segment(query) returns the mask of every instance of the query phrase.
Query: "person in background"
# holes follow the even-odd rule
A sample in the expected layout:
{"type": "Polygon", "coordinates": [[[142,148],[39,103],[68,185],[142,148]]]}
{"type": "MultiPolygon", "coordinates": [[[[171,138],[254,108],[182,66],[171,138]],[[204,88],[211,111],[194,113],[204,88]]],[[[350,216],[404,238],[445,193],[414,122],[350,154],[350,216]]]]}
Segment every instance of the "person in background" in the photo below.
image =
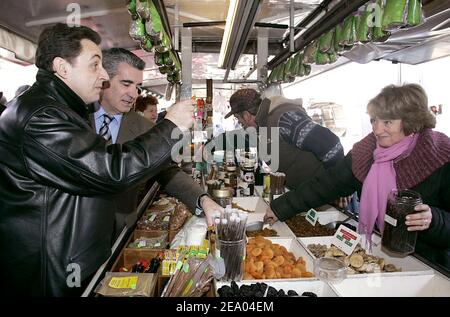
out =
{"type": "Polygon", "coordinates": [[[150,121],[154,123],[158,122],[157,121],[158,115],[157,109],[158,99],[153,96],[149,95],[145,96],[138,96],[135,103],[135,111],[141,114],[150,121]]]}
{"type": "Polygon", "coordinates": [[[290,100],[280,96],[262,99],[260,94],[255,89],[240,89],[231,96],[230,101],[231,111],[224,117],[235,116],[243,128],[253,127],[258,129],[267,128],[269,144],[278,141],[279,149],[279,166],[278,171],[286,173],[286,185],[289,189],[293,189],[320,171],[334,166],[344,157],[343,148],[338,137],[328,129],[315,123],[306,113],[298,99],[290,100]],[[272,140],[269,134],[271,128],[279,127],[279,140],[272,140]]]}
{"type": "Polygon", "coordinates": [[[349,195],[356,190],[361,195],[358,232],[366,235],[369,240],[374,227],[383,232],[388,193],[393,189],[410,189],[417,192],[421,195],[423,203],[415,207],[416,213],[408,215],[405,223],[409,231],[418,231],[416,253],[450,271],[450,138],[444,134],[432,130],[436,123],[435,117],[428,111],[428,98],[422,87],[416,84],[409,84],[401,86],[386,86],[367,106],[373,132],[354,145],[352,149],[340,163],[273,201],[265,216],[265,222],[273,223],[278,220],[282,221],[341,196],[349,195]]]}
{"type": "Polygon", "coordinates": [[[171,138],[173,128],[188,129],[193,125],[193,108],[190,101],[177,103],[170,108],[165,121],[133,141],[119,145],[110,143],[95,133],[89,123],[88,104],[98,101],[103,84],[110,79],[102,65],[101,39],[98,33],[87,27],[72,27],[59,23],[44,29],[38,40],[35,60],[38,71],[34,85],[9,103],[8,108],[0,117],[0,193],[0,248],[2,254],[0,260],[0,295],[5,296],[79,296],[93,275],[111,254],[111,240],[114,224],[114,198],[117,194],[150,178],[171,162],[171,148],[179,141],[171,138]]]}
{"type": "MultiPolygon", "coordinates": [[[[143,71],[145,67],[145,62],[130,51],[120,48],[113,48],[103,52],[103,65],[110,77],[109,86],[103,90],[101,104],[97,105],[98,109],[91,117],[96,129],[97,133],[101,134],[105,114],[110,117],[109,127],[111,132],[110,138],[112,143],[124,143],[134,139],[150,130],[155,124],[132,109],[136,100],[136,106],[141,107],[141,103],[149,104],[146,100],[154,101],[154,97],[139,98],[138,93],[143,80],[143,71]]],[[[174,164],[172,164],[158,173],[154,178],[163,186],[167,193],[178,198],[187,205],[190,210],[198,215],[206,214],[209,225],[213,225],[212,216],[213,212],[220,208],[193,179],[174,164]]],[[[116,234],[119,234],[125,224],[132,225],[136,219],[136,214],[131,212],[135,210],[137,203],[137,188],[131,188],[116,198],[116,234]]]]}
{"type": "Polygon", "coordinates": [[[32,86],[29,85],[23,85],[19,87],[18,88],[15,93],[15,97],[19,96],[21,94],[27,90],[32,86]]]}

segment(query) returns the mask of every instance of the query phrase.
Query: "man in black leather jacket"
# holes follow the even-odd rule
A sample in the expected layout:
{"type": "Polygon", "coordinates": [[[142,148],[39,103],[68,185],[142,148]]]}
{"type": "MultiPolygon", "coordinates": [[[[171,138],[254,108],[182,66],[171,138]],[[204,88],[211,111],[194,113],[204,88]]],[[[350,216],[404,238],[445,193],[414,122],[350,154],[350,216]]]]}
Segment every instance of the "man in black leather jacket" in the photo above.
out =
{"type": "Polygon", "coordinates": [[[192,106],[190,101],[180,102],[169,109],[165,120],[148,132],[128,143],[108,145],[104,138],[97,135],[89,124],[87,104],[97,101],[104,81],[108,80],[108,76],[102,66],[102,54],[99,46],[100,38],[97,33],[86,27],[69,27],[63,24],[58,24],[43,31],[39,39],[36,55],[36,65],[39,69],[35,85],[10,103],[10,108],[0,118],[0,234],[0,295],[60,296],[79,295],[83,286],[111,253],[110,244],[114,220],[113,198],[115,194],[151,177],[170,162],[170,150],[177,140],[170,138],[174,128],[188,129],[192,124],[192,106]]]}

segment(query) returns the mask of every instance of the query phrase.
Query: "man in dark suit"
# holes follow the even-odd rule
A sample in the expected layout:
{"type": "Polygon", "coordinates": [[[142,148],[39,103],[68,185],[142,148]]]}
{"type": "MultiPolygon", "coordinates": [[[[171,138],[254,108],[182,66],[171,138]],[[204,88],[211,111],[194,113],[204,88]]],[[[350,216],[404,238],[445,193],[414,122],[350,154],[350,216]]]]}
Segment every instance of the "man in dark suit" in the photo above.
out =
{"type": "MultiPolygon", "coordinates": [[[[98,134],[106,134],[103,128],[104,122],[104,115],[107,114],[111,119],[108,125],[109,131],[105,136],[113,143],[123,143],[132,140],[151,129],[155,124],[132,110],[143,80],[143,71],[145,67],[145,62],[134,54],[124,49],[114,48],[103,52],[103,65],[110,77],[109,86],[103,90],[101,103],[97,104],[96,111],[91,117],[98,134]]],[[[159,172],[155,178],[165,189],[168,193],[180,199],[194,213],[200,216],[203,212],[207,215],[208,224],[212,225],[211,215],[213,211],[222,208],[216,204],[194,180],[175,165],[173,165],[159,172]]],[[[137,199],[137,187],[122,194],[117,204],[118,209],[116,215],[116,229],[118,235],[124,224],[131,225],[136,219],[136,214],[128,211],[136,209],[137,199]]]]}

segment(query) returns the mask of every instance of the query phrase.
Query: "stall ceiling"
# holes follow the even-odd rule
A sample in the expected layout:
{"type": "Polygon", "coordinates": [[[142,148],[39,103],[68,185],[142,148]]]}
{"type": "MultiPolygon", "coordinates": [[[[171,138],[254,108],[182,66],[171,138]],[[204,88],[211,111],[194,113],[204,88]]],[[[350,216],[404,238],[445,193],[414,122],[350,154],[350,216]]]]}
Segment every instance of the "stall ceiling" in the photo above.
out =
{"type": "MultiPolygon", "coordinates": [[[[153,54],[142,51],[136,42],[132,41],[128,33],[130,16],[126,9],[126,0],[79,0],[75,3],[80,4],[82,17],[81,23],[99,32],[103,39],[102,48],[122,47],[134,50],[147,61],[147,68],[145,72],[146,85],[158,87],[160,93],[166,82],[153,63],[153,54]]],[[[47,26],[57,22],[65,22],[70,12],[66,11],[68,5],[74,2],[70,0],[1,0],[0,5],[0,27],[11,31],[35,43],[41,31],[47,26]]],[[[225,21],[228,10],[229,0],[163,0],[165,6],[172,32],[183,27],[183,23],[190,23],[216,21],[225,21]],[[175,21],[175,13],[177,9],[179,14],[179,20],[175,21]]],[[[224,76],[224,71],[217,68],[217,60],[223,33],[224,25],[203,27],[192,27],[193,49],[193,78],[200,76],[221,80],[224,76]]],[[[256,22],[272,23],[288,25],[290,0],[263,0],[256,22]]],[[[256,29],[250,35],[247,47],[240,59],[235,71],[230,72],[229,79],[251,79],[255,74],[251,72],[255,68],[256,40],[256,29]]],[[[320,4],[323,0],[294,0],[296,25],[320,4]]],[[[269,55],[276,55],[282,48],[282,41],[288,30],[271,28],[268,33],[269,41],[269,55]]],[[[450,0],[423,0],[428,17],[449,7],[450,0]]]]}
{"type": "MultiPolygon", "coordinates": [[[[153,62],[153,55],[138,49],[138,44],[131,39],[128,34],[130,16],[126,9],[126,0],[80,0],[75,3],[80,5],[83,18],[81,23],[94,29],[102,36],[102,48],[121,47],[136,50],[147,62],[145,77],[148,85],[155,85],[162,86],[165,82],[164,76],[160,74],[153,62]]],[[[68,5],[74,2],[70,0],[23,0],[19,1],[11,0],[1,0],[0,5],[0,25],[5,28],[31,41],[36,43],[40,32],[47,26],[57,22],[65,22],[70,12],[66,11],[68,5]]],[[[185,23],[190,23],[216,21],[225,21],[228,10],[229,0],[164,0],[165,5],[170,25],[173,33],[185,23]],[[179,11],[179,21],[175,20],[175,9],[179,11]]],[[[193,47],[193,78],[200,76],[200,70],[210,78],[221,80],[225,72],[216,67],[223,34],[224,25],[210,27],[192,27],[193,47]]],[[[264,0],[257,20],[259,22],[283,24],[288,25],[290,0],[264,0]]],[[[249,42],[244,52],[251,55],[242,55],[235,71],[230,72],[229,79],[236,79],[251,78],[256,75],[249,73],[254,67],[254,59],[252,54],[256,54],[256,30],[250,34],[249,42]]],[[[316,7],[320,4],[321,0],[295,0],[294,4],[295,10],[295,23],[299,22],[316,7]]],[[[269,31],[269,54],[275,55],[281,48],[281,39],[288,32],[284,29],[271,29],[269,31]]]]}

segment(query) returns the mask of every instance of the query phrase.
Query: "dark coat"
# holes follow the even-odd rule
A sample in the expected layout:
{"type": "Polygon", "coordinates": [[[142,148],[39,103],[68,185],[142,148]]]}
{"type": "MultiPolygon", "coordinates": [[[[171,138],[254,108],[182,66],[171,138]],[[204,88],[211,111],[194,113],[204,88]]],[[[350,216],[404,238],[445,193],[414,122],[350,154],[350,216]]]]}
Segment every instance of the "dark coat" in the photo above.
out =
{"type": "MultiPolygon", "coordinates": [[[[260,106],[259,110],[256,116],[255,120],[260,130],[258,134],[262,135],[262,128],[267,128],[267,147],[272,156],[279,159],[279,165],[277,171],[286,173],[286,187],[290,189],[294,189],[303,182],[308,180],[316,174],[325,170],[324,163],[318,159],[314,153],[308,150],[302,149],[284,140],[280,132],[277,138],[271,134],[271,128],[279,127],[279,122],[282,115],[287,112],[292,111],[304,111],[300,104],[294,104],[291,100],[280,98],[280,100],[272,101],[268,99],[264,99],[260,106]],[[279,156],[276,155],[276,144],[278,144],[278,148],[279,156]]],[[[341,150],[339,159],[343,159],[343,153],[341,150]]],[[[337,137],[331,134],[330,137],[334,137],[339,141],[337,137]]],[[[327,128],[320,127],[322,130],[327,128]]],[[[292,130],[297,127],[291,127],[292,130]]],[[[272,157],[272,165],[274,160],[272,157]]]]}
{"type": "Polygon", "coordinates": [[[39,69],[36,83],[27,91],[10,103],[9,108],[0,118],[0,193],[0,244],[1,256],[0,265],[1,295],[65,296],[80,293],[80,288],[69,288],[66,281],[74,271],[70,264],[79,265],[82,283],[95,272],[111,253],[111,237],[114,223],[113,200],[114,195],[155,175],[161,167],[169,163],[171,147],[178,141],[170,138],[175,125],[167,119],[137,140],[120,145],[108,145],[102,137],[96,135],[89,123],[87,106],[72,90],[53,74],[39,69]]]}

